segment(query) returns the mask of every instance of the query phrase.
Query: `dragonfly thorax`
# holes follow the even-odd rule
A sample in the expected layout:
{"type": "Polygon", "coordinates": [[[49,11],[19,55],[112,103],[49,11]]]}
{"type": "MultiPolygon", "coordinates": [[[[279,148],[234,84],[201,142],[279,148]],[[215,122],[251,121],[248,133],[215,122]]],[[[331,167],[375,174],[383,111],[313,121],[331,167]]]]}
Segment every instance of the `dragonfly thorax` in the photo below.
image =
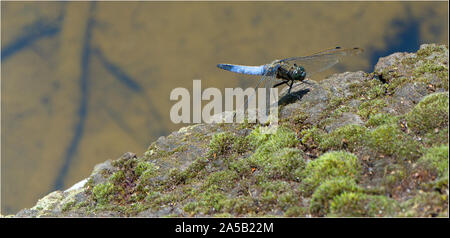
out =
{"type": "Polygon", "coordinates": [[[278,68],[277,73],[277,78],[286,80],[291,81],[302,81],[305,79],[306,75],[306,73],[304,67],[296,65],[295,63],[293,66],[286,67],[289,65],[282,65],[278,68]]]}

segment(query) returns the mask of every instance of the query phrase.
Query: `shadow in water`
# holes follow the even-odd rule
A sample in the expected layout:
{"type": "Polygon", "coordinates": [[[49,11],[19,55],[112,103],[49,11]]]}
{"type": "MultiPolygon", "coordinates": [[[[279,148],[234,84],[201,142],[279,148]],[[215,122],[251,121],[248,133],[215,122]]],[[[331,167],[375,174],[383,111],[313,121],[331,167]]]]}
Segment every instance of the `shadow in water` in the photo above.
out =
{"type": "Polygon", "coordinates": [[[38,40],[42,38],[55,36],[60,32],[61,28],[60,24],[61,22],[62,16],[61,14],[57,22],[48,22],[43,20],[39,20],[29,26],[24,27],[24,34],[20,35],[11,43],[1,48],[1,54],[2,62],[5,61],[15,54],[19,52],[32,44],[38,40]]]}
{"type": "Polygon", "coordinates": [[[91,57],[91,46],[92,32],[94,21],[92,17],[95,10],[96,3],[92,2],[90,8],[90,17],[88,20],[84,38],[81,62],[81,66],[80,87],[81,95],[78,112],[79,119],[75,126],[74,131],[74,135],[67,149],[63,160],[63,164],[59,171],[54,183],[53,190],[61,190],[64,186],[64,182],[71,163],[75,155],[78,150],[82,137],[83,138],[85,127],[85,122],[88,115],[87,106],[88,108],[89,88],[89,68],[91,57]]]}

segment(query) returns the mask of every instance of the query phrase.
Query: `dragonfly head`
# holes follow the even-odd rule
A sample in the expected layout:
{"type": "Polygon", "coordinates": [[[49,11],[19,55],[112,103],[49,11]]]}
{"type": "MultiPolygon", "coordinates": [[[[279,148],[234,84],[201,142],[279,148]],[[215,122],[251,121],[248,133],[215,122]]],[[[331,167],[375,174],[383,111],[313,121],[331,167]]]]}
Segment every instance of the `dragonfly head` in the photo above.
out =
{"type": "Polygon", "coordinates": [[[293,70],[291,72],[291,76],[293,80],[297,80],[300,81],[304,80],[306,76],[306,74],[305,70],[303,66],[299,66],[295,64],[294,65],[293,70]]]}

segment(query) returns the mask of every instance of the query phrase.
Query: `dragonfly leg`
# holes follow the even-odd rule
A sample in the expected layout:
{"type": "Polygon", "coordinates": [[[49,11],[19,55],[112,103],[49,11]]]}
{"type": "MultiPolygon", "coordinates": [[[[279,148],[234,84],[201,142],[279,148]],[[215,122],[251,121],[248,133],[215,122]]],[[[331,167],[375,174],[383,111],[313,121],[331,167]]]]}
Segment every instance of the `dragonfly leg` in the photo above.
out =
{"type": "Polygon", "coordinates": [[[287,81],[283,81],[281,82],[276,84],[272,87],[274,88],[284,84],[287,84],[287,81]]]}
{"type": "Polygon", "coordinates": [[[292,79],[289,85],[288,84],[289,88],[288,93],[289,95],[292,88],[294,82],[292,79]]]}

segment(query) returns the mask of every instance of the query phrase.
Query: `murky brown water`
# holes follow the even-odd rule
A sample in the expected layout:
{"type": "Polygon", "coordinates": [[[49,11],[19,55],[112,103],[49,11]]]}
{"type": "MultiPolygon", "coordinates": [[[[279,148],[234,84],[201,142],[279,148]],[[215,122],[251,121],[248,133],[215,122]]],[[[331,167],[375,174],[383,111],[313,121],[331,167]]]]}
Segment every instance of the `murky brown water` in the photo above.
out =
{"type": "Polygon", "coordinates": [[[33,206],[39,198],[56,189],[64,189],[89,175],[94,165],[129,151],[141,154],[153,140],[182,126],[170,123],[169,110],[174,103],[169,100],[171,90],[178,87],[192,88],[192,79],[202,79],[202,88],[213,87],[221,89],[226,87],[249,86],[254,82],[246,82],[244,77],[217,69],[216,63],[233,63],[255,65],[267,63],[274,59],[305,55],[334,46],[352,47],[357,46],[367,49],[365,54],[351,58],[324,74],[349,70],[372,70],[374,58],[399,50],[416,50],[420,43],[436,42],[448,44],[448,2],[426,3],[412,2],[408,3],[326,2],[321,3],[293,2],[282,3],[256,2],[247,3],[191,2],[181,3],[137,2],[1,2],[1,47],[2,52],[1,73],[1,160],[1,200],[2,214],[14,213],[23,208],[33,206]]]}

